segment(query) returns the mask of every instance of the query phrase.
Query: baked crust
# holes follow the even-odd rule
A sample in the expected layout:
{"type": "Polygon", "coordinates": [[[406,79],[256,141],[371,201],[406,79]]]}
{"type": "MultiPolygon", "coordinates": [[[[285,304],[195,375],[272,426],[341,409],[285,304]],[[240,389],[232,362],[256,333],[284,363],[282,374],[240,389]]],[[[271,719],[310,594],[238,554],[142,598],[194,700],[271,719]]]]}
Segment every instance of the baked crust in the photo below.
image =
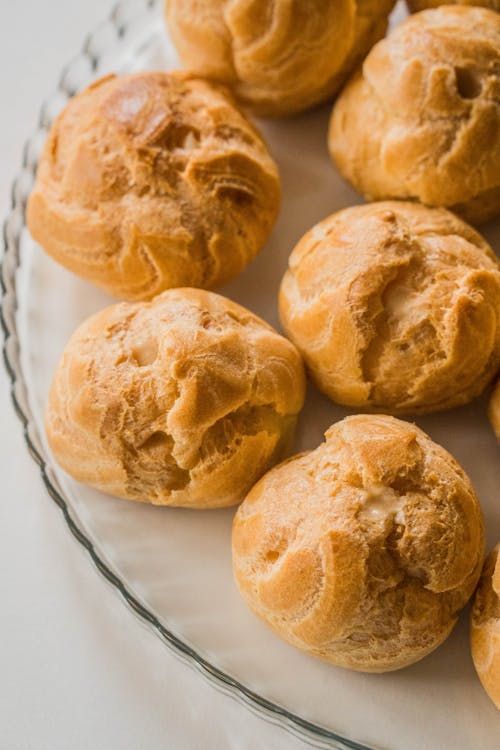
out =
{"type": "Polygon", "coordinates": [[[361,69],[349,81],[333,108],[329,132],[329,146],[331,154],[342,174],[369,200],[392,198],[415,199],[427,205],[448,207],[473,223],[483,222],[500,214],[500,16],[492,10],[462,6],[445,6],[411,16],[374,47],[365,60],[361,69]]]}
{"type": "Polygon", "coordinates": [[[61,264],[116,297],[131,300],[148,299],[167,288],[185,286],[211,288],[224,283],[242,271],[264,245],[278,213],[280,197],[278,170],[258,132],[237,108],[225,89],[185,73],[146,72],[123,77],[107,76],[72,99],[52,127],[39,164],[36,183],[28,205],[28,226],[33,237],[61,264]]]}
{"type": "Polygon", "coordinates": [[[381,410],[399,414],[432,412],[464,404],[479,395],[500,369],[500,265],[487,242],[475,230],[448,211],[406,202],[383,202],[352,207],[332,215],[308,231],[293,251],[281,285],[279,302],[282,325],[303,356],[314,383],[334,401],[365,410],[381,410]]]}
{"type": "Polygon", "coordinates": [[[122,303],[107,308],[86,320],[70,339],[54,376],[46,412],[46,428],[49,444],[58,463],[76,479],[116,496],[155,504],[210,508],[238,503],[262,474],[284,455],[292,438],[297,415],[303,405],[305,384],[302,362],[294,346],[253,313],[214,293],[193,289],[178,289],[165,292],[149,303],[122,303]]]}
{"type": "Polygon", "coordinates": [[[414,425],[385,416],[355,415],[335,424],[326,432],[326,441],[313,451],[293,457],[268,472],[251,491],[237,511],[233,526],[233,564],[236,583],[248,606],[282,638],[302,650],[340,666],[365,672],[381,672],[402,668],[424,657],[446,639],[456,622],[458,612],[471,596],[480,574],[484,551],[483,521],[479,503],[468,478],[451,456],[414,425]]]}
{"type": "Polygon", "coordinates": [[[222,81],[233,89],[236,96],[261,115],[276,116],[300,111],[332,96],[337,92],[350,72],[361,61],[373,44],[385,34],[388,16],[395,0],[308,0],[307,4],[298,0],[279,0],[271,3],[266,0],[233,0],[229,3],[218,0],[166,0],[165,12],[169,33],[185,66],[201,75],[222,81]]]}
{"type": "Polygon", "coordinates": [[[473,660],[476,670],[484,688],[498,709],[500,709],[500,543],[494,549],[486,560],[474,601],[471,614],[471,647],[473,660]]]}

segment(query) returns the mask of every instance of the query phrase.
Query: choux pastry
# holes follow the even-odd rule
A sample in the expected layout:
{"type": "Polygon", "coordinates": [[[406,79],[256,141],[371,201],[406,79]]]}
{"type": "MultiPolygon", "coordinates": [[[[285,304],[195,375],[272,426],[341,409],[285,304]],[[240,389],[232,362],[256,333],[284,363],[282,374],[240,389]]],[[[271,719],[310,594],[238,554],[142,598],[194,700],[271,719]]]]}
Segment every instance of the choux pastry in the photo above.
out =
{"type": "Polygon", "coordinates": [[[402,668],[424,657],[443,642],[451,632],[459,612],[474,591],[482,566],[484,547],[482,512],[470,481],[453,458],[415,426],[386,416],[356,415],[334,425],[326,432],[326,441],[315,450],[293,457],[268,472],[255,486],[238,509],[233,523],[233,564],[236,583],[248,606],[283,639],[300,649],[342,667],[367,672],[381,672],[402,668]]]}
{"type": "Polygon", "coordinates": [[[165,12],[168,31],[186,67],[201,75],[221,81],[231,87],[238,98],[259,114],[267,116],[285,115],[303,110],[332,96],[339,90],[350,72],[361,61],[373,44],[383,36],[387,27],[387,19],[395,0],[308,0],[307,4],[299,0],[263,0],[222,2],[218,0],[166,0],[165,12]]]}
{"type": "Polygon", "coordinates": [[[473,229],[450,212],[407,202],[383,202],[342,209],[308,231],[293,251],[280,290],[280,314],[284,330],[301,352],[314,382],[335,402],[362,409],[404,414],[432,412],[464,404],[479,395],[500,369],[500,265],[487,242],[473,229]]]}
{"type": "Polygon", "coordinates": [[[144,72],[123,77],[107,76],[73,98],[53,125],[39,164],[36,183],[28,204],[28,223],[32,236],[61,264],[116,297],[131,300],[146,300],[168,288],[186,286],[209,288],[221,285],[242,271],[264,245],[279,211],[280,190],[278,170],[259,134],[222,88],[185,73],[144,72]]]}
{"type": "Polygon", "coordinates": [[[500,214],[500,15],[488,9],[459,6],[444,6],[411,16],[372,49],[360,69],[350,80],[334,105],[329,132],[329,149],[340,171],[368,200],[395,198],[417,200],[427,205],[448,207],[473,223],[483,222],[500,214]]]}
{"type": "Polygon", "coordinates": [[[500,543],[495,548],[486,560],[474,601],[471,614],[471,647],[473,659],[476,670],[484,688],[496,706],[500,711],[500,543]]]}
{"type": "Polygon", "coordinates": [[[215,293],[194,289],[168,290],[148,303],[121,303],[107,308],[89,318],[73,333],[53,378],[46,414],[46,433],[56,461],[74,478],[116,496],[161,505],[213,508],[238,503],[262,474],[281,458],[291,443],[297,415],[304,401],[304,377],[301,359],[294,346],[251,312],[215,293]]]}

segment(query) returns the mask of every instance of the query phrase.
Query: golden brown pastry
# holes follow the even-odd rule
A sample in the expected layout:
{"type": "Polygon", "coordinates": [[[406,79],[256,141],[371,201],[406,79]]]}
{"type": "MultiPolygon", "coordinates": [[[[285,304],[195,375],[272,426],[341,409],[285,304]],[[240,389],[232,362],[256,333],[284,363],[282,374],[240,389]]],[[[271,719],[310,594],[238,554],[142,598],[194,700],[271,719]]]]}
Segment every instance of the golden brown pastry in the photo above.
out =
{"type": "Polygon", "coordinates": [[[408,7],[411,12],[421,11],[430,8],[435,8],[444,5],[449,5],[456,4],[460,5],[479,6],[490,8],[493,10],[500,11],[500,0],[406,0],[408,7]]]}
{"type": "Polygon", "coordinates": [[[72,99],[51,129],[38,169],[37,180],[28,205],[28,226],[34,238],[61,264],[115,296],[131,300],[146,300],[169,287],[190,286],[209,288],[223,284],[243,270],[264,245],[278,213],[280,192],[278,171],[255,127],[243,116],[223,89],[189,74],[144,72],[124,77],[107,76],[72,99]]]}
{"type": "Polygon", "coordinates": [[[459,612],[473,592],[480,573],[484,550],[482,513],[470,481],[454,459],[414,425],[385,416],[356,415],[334,425],[326,432],[326,441],[315,450],[293,457],[268,472],[255,486],[237,511],[233,526],[233,565],[237,585],[248,606],[281,637],[299,649],[338,665],[359,671],[380,672],[402,668],[424,657],[444,641],[453,628],[459,612]]]}
{"type": "Polygon", "coordinates": [[[280,289],[280,313],[283,327],[302,354],[313,380],[333,401],[359,408],[397,413],[427,413],[463,404],[478,396],[500,368],[500,265],[488,244],[476,231],[445,209],[430,209],[418,204],[394,201],[355,206],[332,215],[308,231],[293,251],[280,289]]]}
{"type": "Polygon", "coordinates": [[[492,426],[499,441],[500,441],[500,379],[496,384],[491,397],[489,405],[489,415],[492,426]]]}
{"type": "Polygon", "coordinates": [[[415,199],[429,205],[449,207],[473,223],[479,223],[500,214],[500,16],[489,9],[460,6],[445,6],[411,16],[374,47],[359,70],[348,83],[334,106],[329,131],[329,149],[341,173],[370,200],[390,198],[415,199]]]}
{"type": "Polygon", "coordinates": [[[374,43],[384,35],[387,25],[387,18],[396,0],[308,0],[307,4],[300,0],[234,0],[229,1],[213,0],[166,0],[165,14],[169,32],[185,66],[201,75],[219,80],[232,87],[237,97],[261,115],[275,116],[298,112],[332,96],[337,92],[350,72],[362,59],[374,43]]]}
{"type": "Polygon", "coordinates": [[[473,659],[476,670],[484,688],[498,709],[500,709],[500,544],[496,545],[486,561],[475,597],[471,615],[471,647],[473,659]]]}
{"type": "Polygon", "coordinates": [[[214,293],[193,289],[177,289],[164,292],[149,303],[122,303],[106,308],[83,323],[69,341],[53,379],[46,414],[46,432],[56,460],[74,478],[116,496],[161,505],[213,508],[239,502],[262,474],[284,455],[292,438],[297,415],[304,401],[304,377],[301,359],[293,345],[251,312],[214,293]]]}

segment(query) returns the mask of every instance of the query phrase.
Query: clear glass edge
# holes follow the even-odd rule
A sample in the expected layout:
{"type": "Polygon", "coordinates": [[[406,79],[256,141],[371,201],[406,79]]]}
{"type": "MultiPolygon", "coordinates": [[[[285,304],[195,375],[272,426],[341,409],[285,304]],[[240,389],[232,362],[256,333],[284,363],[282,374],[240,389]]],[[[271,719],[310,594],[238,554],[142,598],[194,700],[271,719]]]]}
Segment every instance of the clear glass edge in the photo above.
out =
{"type": "MultiPolygon", "coordinates": [[[[38,465],[45,488],[61,511],[67,527],[77,541],[86,551],[97,569],[143,623],[164,642],[167,647],[186,663],[200,672],[209,683],[221,692],[239,701],[260,718],[279,726],[312,746],[342,750],[375,750],[377,749],[357,742],[307,720],[256,693],[208,661],[166,627],[114,571],[112,566],[106,562],[73,514],[52,470],[51,461],[40,439],[31,410],[20,357],[20,343],[16,318],[17,308],[17,292],[16,273],[21,266],[20,247],[21,233],[25,225],[25,210],[28,193],[22,189],[22,182],[27,178],[30,185],[36,174],[37,160],[32,154],[34,141],[49,130],[52,119],[48,114],[51,99],[58,95],[68,99],[76,92],[66,86],[67,71],[78,62],[88,61],[94,72],[98,71],[99,58],[92,50],[92,39],[102,28],[102,24],[94,33],[86,37],[81,53],[64,68],[56,90],[42,103],[37,129],[23,149],[22,168],[12,185],[10,210],[3,224],[3,253],[0,265],[0,287],[1,291],[0,322],[3,333],[3,360],[10,382],[10,392],[15,411],[21,422],[24,436],[30,455],[38,465]]],[[[162,0],[123,0],[115,5],[106,23],[112,25],[118,45],[126,38],[127,25],[120,19],[127,15],[126,8],[142,6],[142,12],[147,13],[156,8],[162,0]]]]}

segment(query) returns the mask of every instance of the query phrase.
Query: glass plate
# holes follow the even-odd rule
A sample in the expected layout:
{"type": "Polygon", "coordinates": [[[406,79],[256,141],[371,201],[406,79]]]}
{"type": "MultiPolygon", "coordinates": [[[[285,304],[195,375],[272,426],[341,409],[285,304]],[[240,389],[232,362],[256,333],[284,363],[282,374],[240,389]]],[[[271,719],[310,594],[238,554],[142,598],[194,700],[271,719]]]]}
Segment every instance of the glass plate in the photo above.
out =
{"type": "MultiPolygon", "coordinates": [[[[499,749],[500,717],[483,691],[473,669],[468,644],[468,612],[464,612],[454,633],[440,649],[413,667],[384,675],[366,675],[345,671],[314,660],[280,641],[247,610],[231,581],[230,534],[234,509],[205,512],[143,506],[106,496],[73,481],[56,466],[44,440],[43,411],[51,376],[68,336],[84,318],[112,300],[58,266],[33,243],[25,226],[24,209],[48,127],[70,96],[97,77],[111,71],[126,72],[152,68],[174,68],[178,62],[164,30],[161,0],[128,0],[117,5],[109,21],[89,36],[79,57],[64,69],[58,88],[43,106],[37,131],[27,144],[22,169],[13,187],[12,210],[5,223],[5,252],[2,270],[2,320],[5,336],[4,358],[11,378],[14,404],[23,424],[29,449],[39,465],[48,492],[61,509],[67,525],[99,569],[132,608],[167,644],[219,688],[245,702],[253,710],[320,747],[454,750],[461,748],[499,749]]],[[[360,202],[360,198],[339,177],[327,154],[326,133],[329,106],[293,118],[259,123],[282,172],[283,208],[272,238],[258,259],[222,292],[277,326],[277,289],[291,249],[306,229],[337,209],[360,202]]],[[[500,471],[499,450],[486,418],[485,399],[458,410],[417,420],[419,425],[460,460],[476,485],[485,512],[490,546],[500,539],[500,471]]],[[[306,407],[300,419],[295,450],[311,449],[321,442],[325,428],[349,412],[328,402],[310,385],[306,407]]],[[[484,229],[491,242],[500,248],[500,221],[484,229]]]]}

